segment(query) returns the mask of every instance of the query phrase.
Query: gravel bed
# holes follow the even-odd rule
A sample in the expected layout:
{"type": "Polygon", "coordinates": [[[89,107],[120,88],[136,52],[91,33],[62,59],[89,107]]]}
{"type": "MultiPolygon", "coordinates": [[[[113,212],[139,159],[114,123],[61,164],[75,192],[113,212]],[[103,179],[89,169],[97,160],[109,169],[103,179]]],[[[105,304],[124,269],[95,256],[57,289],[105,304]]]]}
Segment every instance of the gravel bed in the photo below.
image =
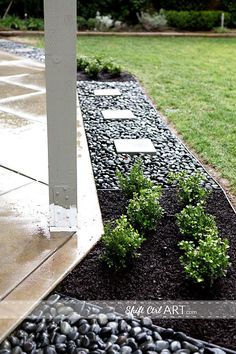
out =
{"type": "Polygon", "coordinates": [[[27,319],[23,321],[19,328],[2,343],[0,349],[0,354],[21,354],[25,353],[40,354],[54,354],[58,353],[79,354],[159,354],[189,354],[193,353],[198,354],[225,354],[228,352],[189,337],[181,332],[176,332],[171,329],[165,329],[153,324],[151,319],[147,317],[139,319],[135,318],[130,314],[121,316],[114,312],[113,308],[100,308],[72,298],[61,298],[59,294],[53,294],[36,309],[27,319]]]}
{"type": "Polygon", "coordinates": [[[14,54],[26,57],[30,59],[35,60],[40,62],[44,62],[45,60],[45,54],[44,49],[42,49],[30,46],[27,44],[19,43],[3,39],[0,39],[0,49],[8,52],[14,54]]]}
{"type": "Polygon", "coordinates": [[[92,162],[94,175],[96,183],[98,189],[117,189],[118,187],[115,172],[117,168],[126,173],[131,167],[138,156],[142,158],[145,169],[145,174],[158,183],[168,186],[167,176],[170,171],[180,171],[184,170],[191,174],[199,170],[207,177],[206,186],[210,188],[219,188],[215,182],[203,169],[199,163],[185,147],[182,143],[170,130],[164,122],[162,116],[156,110],[138,83],[133,81],[125,82],[112,82],[80,81],[78,84],[78,94],[87,138],[92,162]],[[144,154],[135,155],[123,154],[117,154],[115,150],[114,139],[127,138],[137,139],[146,138],[151,139],[156,149],[156,155],[152,156],[144,154]],[[138,119],[132,120],[105,120],[102,115],[102,111],[108,109],[130,109],[138,119]],[[110,96],[95,96],[93,92],[96,89],[107,89],[109,88],[116,88],[120,90],[122,94],[114,97],[110,96]]]}

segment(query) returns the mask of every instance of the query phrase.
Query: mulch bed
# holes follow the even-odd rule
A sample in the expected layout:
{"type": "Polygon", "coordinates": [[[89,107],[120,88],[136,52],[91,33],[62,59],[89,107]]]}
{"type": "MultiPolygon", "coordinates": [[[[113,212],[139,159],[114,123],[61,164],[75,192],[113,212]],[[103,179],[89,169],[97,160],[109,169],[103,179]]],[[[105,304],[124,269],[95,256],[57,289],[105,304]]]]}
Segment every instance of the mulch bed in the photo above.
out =
{"type": "MultiPolygon", "coordinates": [[[[215,216],[222,237],[228,237],[230,244],[230,249],[229,253],[232,264],[226,277],[215,282],[213,288],[196,286],[186,279],[179,262],[180,252],[177,245],[180,238],[175,222],[174,214],[180,210],[174,190],[166,189],[162,199],[162,204],[166,211],[165,215],[158,225],[157,231],[149,235],[142,246],[141,255],[126,272],[113,273],[101,262],[100,257],[102,250],[102,244],[98,243],[85,259],[70,273],[60,285],[57,290],[64,294],[86,300],[218,300],[236,300],[236,216],[229,204],[222,191],[214,191],[208,201],[207,211],[215,216]]],[[[236,348],[236,320],[181,320],[157,320],[158,324],[176,329],[181,330],[194,337],[203,339],[219,345],[236,348]]],[[[116,218],[125,212],[127,201],[120,191],[108,191],[104,190],[98,192],[104,222],[116,218]]]]}
{"type": "Polygon", "coordinates": [[[89,76],[82,71],[78,71],[77,74],[77,81],[92,81],[94,80],[102,82],[106,82],[115,81],[115,82],[136,81],[136,80],[131,74],[127,72],[123,72],[119,75],[112,75],[108,73],[104,72],[99,73],[97,77],[95,79],[89,76]]]}

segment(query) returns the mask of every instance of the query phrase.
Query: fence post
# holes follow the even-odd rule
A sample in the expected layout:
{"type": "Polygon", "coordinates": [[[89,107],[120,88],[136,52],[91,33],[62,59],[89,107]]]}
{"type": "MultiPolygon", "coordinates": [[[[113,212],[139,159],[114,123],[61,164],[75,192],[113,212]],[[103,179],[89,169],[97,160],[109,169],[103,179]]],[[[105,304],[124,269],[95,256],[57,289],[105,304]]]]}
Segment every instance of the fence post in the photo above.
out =
{"type": "Polygon", "coordinates": [[[76,132],[77,128],[76,123],[76,18],[76,0],[44,0],[45,38],[46,87],[47,115],[48,143],[49,188],[50,220],[50,231],[75,231],[77,228],[77,157],[76,142],[77,136],[76,132]]]}

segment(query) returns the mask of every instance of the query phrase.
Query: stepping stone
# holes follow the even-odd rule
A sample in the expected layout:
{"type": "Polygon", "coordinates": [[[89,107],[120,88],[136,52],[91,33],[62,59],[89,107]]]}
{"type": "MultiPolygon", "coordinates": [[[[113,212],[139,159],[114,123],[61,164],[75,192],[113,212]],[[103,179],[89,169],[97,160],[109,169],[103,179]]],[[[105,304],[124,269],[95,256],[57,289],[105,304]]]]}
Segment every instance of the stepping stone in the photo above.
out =
{"type": "Polygon", "coordinates": [[[97,96],[117,96],[121,95],[121,93],[119,89],[96,89],[98,90],[94,90],[94,95],[97,96]]]}
{"type": "Polygon", "coordinates": [[[108,109],[110,110],[104,110],[103,109],[102,114],[104,118],[105,119],[109,120],[122,119],[136,119],[135,115],[129,110],[112,110],[108,109]]]}
{"type": "Polygon", "coordinates": [[[155,147],[150,139],[115,139],[114,142],[116,149],[117,153],[120,154],[126,153],[128,154],[147,153],[145,154],[155,155],[156,153],[155,147]]]}

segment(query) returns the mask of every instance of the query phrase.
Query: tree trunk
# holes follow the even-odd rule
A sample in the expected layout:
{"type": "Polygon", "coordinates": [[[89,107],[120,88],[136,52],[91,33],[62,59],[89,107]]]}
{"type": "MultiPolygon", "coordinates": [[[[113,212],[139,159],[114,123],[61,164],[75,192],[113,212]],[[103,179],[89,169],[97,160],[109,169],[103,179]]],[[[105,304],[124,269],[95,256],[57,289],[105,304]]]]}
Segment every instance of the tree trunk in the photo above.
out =
{"type": "Polygon", "coordinates": [[[13,0],[11,0],[3,16],[3,19],[7,16],[10,9],[13,3],[13,0]]]}

